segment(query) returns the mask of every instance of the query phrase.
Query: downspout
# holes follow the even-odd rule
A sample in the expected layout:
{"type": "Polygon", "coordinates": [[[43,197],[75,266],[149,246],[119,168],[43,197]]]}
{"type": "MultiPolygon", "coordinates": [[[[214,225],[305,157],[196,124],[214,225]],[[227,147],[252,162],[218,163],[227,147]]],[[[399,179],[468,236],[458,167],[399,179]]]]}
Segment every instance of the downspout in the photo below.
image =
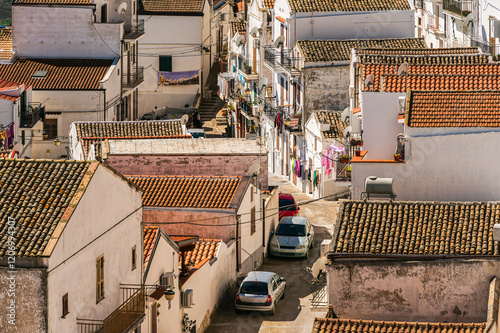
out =
{"type": "Polygon", "coordinates": [[[108,120],[107,119],[107,113],[106,96],[106,90],[103,90],[103,95],[104,101],[103,105],[104,113],[104,121],[108,120]]]}

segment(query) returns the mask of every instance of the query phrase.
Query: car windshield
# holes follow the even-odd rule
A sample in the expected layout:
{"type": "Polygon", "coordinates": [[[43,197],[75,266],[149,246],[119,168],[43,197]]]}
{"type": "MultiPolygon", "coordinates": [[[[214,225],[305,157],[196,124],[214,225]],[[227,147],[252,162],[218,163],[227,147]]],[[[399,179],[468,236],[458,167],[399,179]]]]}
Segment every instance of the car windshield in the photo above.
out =
{"type": "Polygon", "coordinates": [[[279,210],[282,211],[296,211],[296,207],[295,203],[293,199],[279,199],[279,210]]]}
{"type": "Polygon", "coordinates": [[[282,224],[280,223],[276,231],[276,235],[285,236],[305,236],[306,234],[305,229],[305,225],[286,224],[282,224]]]}
{"type": "Polygon", "coordinates": [[[240,289],[240,293],[245,294],[263,295],[267,295],[268,294],[268,290],[267,283],[261,282],[244,282],[241,287],[240,289]]]}

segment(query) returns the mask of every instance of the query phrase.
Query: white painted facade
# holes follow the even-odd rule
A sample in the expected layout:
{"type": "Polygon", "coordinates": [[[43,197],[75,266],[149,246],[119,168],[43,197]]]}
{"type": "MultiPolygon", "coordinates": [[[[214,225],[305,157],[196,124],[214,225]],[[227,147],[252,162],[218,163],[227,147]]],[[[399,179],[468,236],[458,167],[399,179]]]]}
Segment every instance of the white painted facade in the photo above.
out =
{"type": "Polygon", "coordinates": [[[139,117],[157,107],[183,107],[187,104],[192,107],[197,94],[201,94],[209,73],[212,60],[214,56],[202,50],[202,47],[215,50],[213,43],[214,37],[211,33],[211,5],[205,1],[202,13],[196,13],[191,16],[185,15],[171,15],[158,13],[154,15],[145,13],[138,16],[145,21],[145,35],[141,40],[139,47],[139,64],[145,68],[144,77],[144,82],[139,89],[139,117]],[[163,86],[159,84],[159,55],[172,56],[172,71],[176,72],[200,70],[200,84],[196,84],[172,86],[163,86]]]}
{"type": "Polygon", "coordinates": [[[144,281],[145,285],[159,285],[161,276],[165,273],[174,272],[174,284],[172,288],[175,293],[173,301],[168,301],[162,296],[158,301],[152,297],[146,297],[146,317],[141,328],[143,332],[147,333],[152,332],[155,325],[154,321],[156,321],[157,332],[166,332],[171,330],[173,332],[181,332],[182,315],[181,306],[181,291],[179,287],[179,249],[176,243],[164,232],[160,228],[150,257],[144,269],[144,281]]]}
{"type": "Polygon", "coordinates": [[[142,231],[141,227],[142,213],[141,192],[116,173],[103,165],[99,165],[89,184],[62,233],[53,251],[48,260],[47,305],[48,332],[77,332],[77,319],[90,319],[103,320],[122,304],[120,284],[133,284],[140,286],[142,282],[142,231]],[[104,254],[104,299],[96,304],[96,260],[104,254]],[[62,296],[68,292],[69,313],[62,319],[62,296]],[[132,270],[132,249],[135,245],[137,267],[132,270]]]}

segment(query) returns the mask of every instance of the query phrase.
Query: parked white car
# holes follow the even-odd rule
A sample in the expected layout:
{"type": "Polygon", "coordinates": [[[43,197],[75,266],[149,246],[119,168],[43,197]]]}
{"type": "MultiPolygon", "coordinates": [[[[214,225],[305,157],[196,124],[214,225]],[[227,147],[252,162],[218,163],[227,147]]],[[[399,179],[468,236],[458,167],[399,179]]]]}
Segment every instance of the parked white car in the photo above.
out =
{"type": "Polygon", "coordinates": [[[250,271],[241,284],[235,300],[235,308],[237,313],[242,310],[253,311],[265,311],[274,316],[277,301],[285,297],[286,281],[284,278],[273,272],[250,271]]]}
{"type": "Polygon", "coordinates": [[[298,216],[285,216],[280,221],[270,241],[270,253],[272,256],[293,257],[308,257],[309,249],[313,247],[314,243],[314,230],[310,222],[307,218],[298,216]]]}

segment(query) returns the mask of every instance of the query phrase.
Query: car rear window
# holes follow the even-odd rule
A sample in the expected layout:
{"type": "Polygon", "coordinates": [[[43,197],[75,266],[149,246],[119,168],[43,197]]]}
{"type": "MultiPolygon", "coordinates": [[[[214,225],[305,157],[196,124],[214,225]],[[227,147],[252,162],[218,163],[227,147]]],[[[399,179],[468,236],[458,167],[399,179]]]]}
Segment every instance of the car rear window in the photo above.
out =
{"type": "Polygon", "coordinates": [[[293,199],[279,199],[279,210],[284,211],[296,211],[296,207],[295,203],[293,199]]]}
{"type": "Polygon", "coordinates": [[[240,293],[247,294],[263,295],[267,295],[268,294],[268,290],[267,283],[261,282],[244,282],[241,287],[240,289],[240,293]]]}
{"type": "Polygon", "coordinates": [[[279,223],[276,231],[276,235],[285,236],[305,236],[306,234],[305,225],[285,224],[279,223]]]}

